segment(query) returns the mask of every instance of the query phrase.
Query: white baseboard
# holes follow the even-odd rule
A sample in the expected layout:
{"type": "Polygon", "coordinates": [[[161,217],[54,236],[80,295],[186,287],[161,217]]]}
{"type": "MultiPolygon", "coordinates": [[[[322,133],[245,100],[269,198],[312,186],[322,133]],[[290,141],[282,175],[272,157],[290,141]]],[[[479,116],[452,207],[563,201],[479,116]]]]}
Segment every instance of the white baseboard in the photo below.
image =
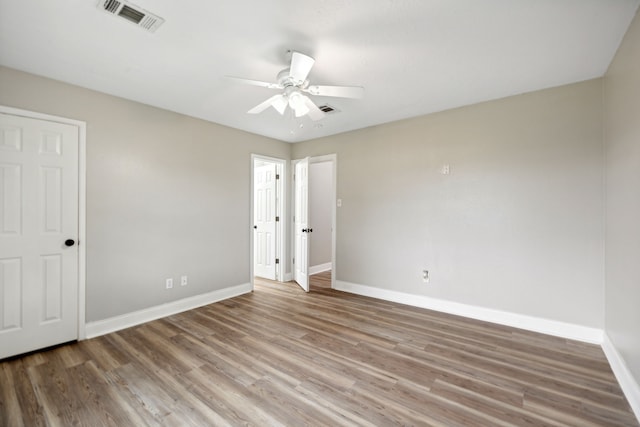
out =
{"type": "Polygon", "coordinates": [[[309,269],[309,273],[310,275],[317,274],[323,272],[332,270],[332,264],[330,261],[329,263],[319,264],[320,265],[310,266],[309,269]]]}
{"type": "Polygon", "coordinates": [[[85,331],[87,339],[96,337],[161,318],[230,298],[244,294],[252,291],[252,285],[249,283],[239,285],[218,290],[199,295],[186,298],[118,316],[102,320],[87,323],[85,331]]]}
{"type": "Polygon", "coordinates": [[[518,328],[579,341],[602,345],[603,331],[600,329],[540,318],[459,303],[418,295],[410,294],[336,280],[334,289],[356,294],[447,313],[518,328]]]}
{"type": "Polygon", "coordinates": [[[640,385],[634,377],[620,354],[605,332],[603,339],[602,347],[616,378],[634,413],[640,423],[640,385]]]}

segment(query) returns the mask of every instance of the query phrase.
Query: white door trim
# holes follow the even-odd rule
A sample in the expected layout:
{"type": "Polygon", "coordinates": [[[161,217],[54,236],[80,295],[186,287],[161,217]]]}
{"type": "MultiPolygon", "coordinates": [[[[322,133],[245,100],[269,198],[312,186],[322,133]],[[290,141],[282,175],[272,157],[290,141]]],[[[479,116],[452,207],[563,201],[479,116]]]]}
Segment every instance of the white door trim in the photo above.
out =
{"type": "Polygon", "coordinates": [[[249,225],[250,229],[250,278],[251,288],[253,291],[254,285],[254,235],[253,231],[254,219],[254,168],[257,161],[264,161],[276,164],[276,172],[280,175],[276,183],[276,192],[278,199],[276,205],[276,209],[277,213],[280,217],[280,221],[276,224],[276,255],[280,262],[276,269],[276,280],[281,281],[286,281],[285,277],[287,248],[286,241],[286,226],[288,219],[286,207],[287,193],[287,160],[256,154],[251,154],[250,173],[250,221],[249,225]]]}
{"type": "Polygon", "coordinates": [[[85,305],[86,301],[86,122],[76,120],[47,114],[41,113],[0,105],[0,113],[3,113],[27,118],[43,120],[76,126],[78,129],[79,142],[78,151],[78,220],[78,325],[78,340],[82,340],[86,338],[86,332],[85,328],[86,318],[86,309],[85,305]]]}
{"type": "MultiPolygon", "coordinates": [[[[331,264],[332,268],[331,279],[331,288],[335,290],[336,276],[336,251],[337,229],[337,212],[336,208],[337,202],[337,154],[332,154],[324,155],[309,158],[309,164],[327,162],[332,162],[333,166],[332,171],[332,195],[331,199],[333,200],[332,207],[332,257],[331,264]]],[[[290,226],[291,234],[291,243],[292,253],[295,253],[295,240],[293,230],[293,221],[290,226]]],[[[295,164],[302,159],[291,160],[291,174],[295,169],[295,164]]],[[[295,190],[296,189],[292,188],[292,195],[295,190]]]]}

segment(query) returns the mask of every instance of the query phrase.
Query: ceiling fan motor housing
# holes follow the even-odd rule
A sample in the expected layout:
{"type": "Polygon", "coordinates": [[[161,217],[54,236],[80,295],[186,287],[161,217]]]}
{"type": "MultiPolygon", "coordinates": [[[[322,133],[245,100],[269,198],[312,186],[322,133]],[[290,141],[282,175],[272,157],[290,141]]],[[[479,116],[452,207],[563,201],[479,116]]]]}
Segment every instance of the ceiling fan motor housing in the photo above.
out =
{"type": "Polygon", "coordinates": [[[282,86],[286,88],[291,86],[296,87],[303,89],[309,86],[309,80],[299,80],[295,79],[295,77],[290,75],[290,69],[286,68],[278,73],[277,78],[278,83],[282,86]]]}

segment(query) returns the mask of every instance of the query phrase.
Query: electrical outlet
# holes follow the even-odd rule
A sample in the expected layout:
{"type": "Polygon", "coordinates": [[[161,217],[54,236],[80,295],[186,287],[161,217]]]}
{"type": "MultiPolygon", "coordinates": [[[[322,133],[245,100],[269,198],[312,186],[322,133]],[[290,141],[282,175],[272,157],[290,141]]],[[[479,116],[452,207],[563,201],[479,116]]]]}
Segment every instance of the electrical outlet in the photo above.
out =
{"type": "Polygon", "coordinates": [[[422,278],[424,283],[428,283],[429,281],[429,271],[427,270],[423,270],[422,274],[422,278]]]}
{"type": "Polygon", "coordinates": [[[182,277],[181,275],[181,286],[186,286],[188,283],[188,277],[187,275],[183,275],[182,277]]]}
{"type": "Polygon", "coordinates": [[[170,289],[173,288],[173,279],[171,278],[167,278],[166,281],[166,289],[170,289]]]}

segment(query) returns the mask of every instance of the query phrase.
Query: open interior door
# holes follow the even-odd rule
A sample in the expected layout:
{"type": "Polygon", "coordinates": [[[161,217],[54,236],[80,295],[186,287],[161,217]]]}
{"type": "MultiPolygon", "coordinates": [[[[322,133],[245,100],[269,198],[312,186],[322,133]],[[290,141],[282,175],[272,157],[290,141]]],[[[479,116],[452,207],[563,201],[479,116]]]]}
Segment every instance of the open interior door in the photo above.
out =
{"type": "Polygon", "coordinates": [[[276,254],[276,211],[275,207],[276,199],[276,164],[270,163],[254,168],[254,275],[260,277],[272,280],[276,280],[276,267],[275,262],[276,254]]]}
{"type": "Polygon", "coordinates": [[[295,235],[294,243],[295,247],[293,265],[294,275],[294,279],[307,293],[309,290],[309,275],[308,271],[309,255],[309,235],[311,231],[309,227],[308,197],[309,177],[309,157],[299,161],[295,164],[294,181],[294,237],[295,235]]]}

